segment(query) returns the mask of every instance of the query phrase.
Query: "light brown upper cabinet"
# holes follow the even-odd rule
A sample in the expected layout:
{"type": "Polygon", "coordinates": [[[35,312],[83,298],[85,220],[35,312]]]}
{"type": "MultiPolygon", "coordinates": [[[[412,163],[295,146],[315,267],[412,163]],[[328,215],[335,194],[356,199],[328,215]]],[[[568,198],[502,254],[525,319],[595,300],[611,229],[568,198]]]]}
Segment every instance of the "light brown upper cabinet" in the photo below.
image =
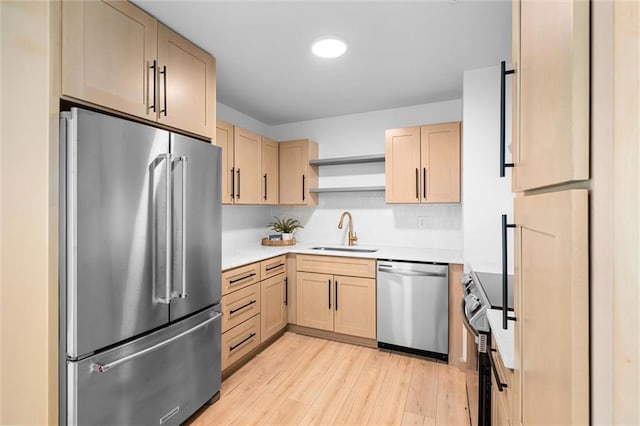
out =
{"type": "Polygon", "coordinates": [[[280,204],[287,205],[317,205],[317,194],[309,192],[309,188],[318,186],[318,167],[309,165],[309,161],[318,158],[318,146],[316,142],[305,139],[282,142],[279,145],[279,165],[280,169],[279,190],[279,194],[280,204]]]}
{"type": "Polygon", "coordinates": [[[279,200],[279,144],[272,140],[263,136],[262,141],[262,204],[277,205],[279,200]]]}
{"type": "Polygon", "coordinates": [[[83,101],[207,137],[214,137],[216,96],[215,81],[215,59],[183,38],[160,24],[152,17],[127,1],[62,1],[62,3],[62,92],[64,97],[83,101]]]}
{"type": "Polygon", "coordinates": [[[455,203],[460,202],[460,122],[447,123],[387,130],[385,134],[385,167],[386,187],[385,198],[387,203],[455,203]]]}
{"type": "Polygon", "coordinates": [[[234,125],[234,168],[235,177],[232,180],[235,185],[234,204],[262,204],[262,183],[261,166],[262,162],[261,151],[262,144],[260,135],[234,125]]]}
{"type": "Polygon", "coordinates": [[[221,120],[217,120],[216,125],[216,135],[215,142],[221,149],[221,196],[222,204],[232,204],[235,195],[233,155],[234,155],[233,142],[233,125],[227,122],[221,120]]]}
{"type": "Polygon", "coordinates": [[[169,126],[190,131],[201,135],[212,136],[215,128],[216,106],[216,89],[215,70],[216,64],[214,58],[178,34],[159,23],[158,28],[158,81],[160,97],[158,101],[159,107],[158,121],[169,126]]]}
{"type": "Polygon", "coordinates": [[[590,97],[589,14],[590,3],[579,0],[556,2],[515,0],[513,4],[513,57],[515,72],[514,77],[514,118],[512,152],[515,165],[512,177],[513,192],[518,192],[573,181],[589,179],[589,101],[590,97]]]}

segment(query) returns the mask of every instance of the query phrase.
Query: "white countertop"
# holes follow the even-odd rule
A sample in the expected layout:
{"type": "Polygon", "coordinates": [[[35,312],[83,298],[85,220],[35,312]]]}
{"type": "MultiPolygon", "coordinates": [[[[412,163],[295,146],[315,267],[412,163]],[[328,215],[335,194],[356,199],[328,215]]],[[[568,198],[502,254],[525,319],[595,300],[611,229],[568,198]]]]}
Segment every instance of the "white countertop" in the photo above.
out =
{"type": "Polygon", "coordinates": [[[507,331],[502,328],[502,309],[487,309],[487,317],[490,325],[492,338],[495,339],[497,347],[506,368],[515,369],[514,354],[514,332],[515,320],[508,320],[507,327],[507,331]]]}
{"type": "Polygon", "coordinates": [[[422,248],[354,246],[357,248],[378,248],[376,252],[368,253],[319,250],[311,250],[311,248],[320,246],[337,247],[341,246],[325,244],[300,243],[290,246],[262,246],[259,241],[255,244],[223,251],[221,270],[225,270],[289,253],[368,258],[379,259],[390,259],[463,264],[462,251],[457,250],[422,248]]]}

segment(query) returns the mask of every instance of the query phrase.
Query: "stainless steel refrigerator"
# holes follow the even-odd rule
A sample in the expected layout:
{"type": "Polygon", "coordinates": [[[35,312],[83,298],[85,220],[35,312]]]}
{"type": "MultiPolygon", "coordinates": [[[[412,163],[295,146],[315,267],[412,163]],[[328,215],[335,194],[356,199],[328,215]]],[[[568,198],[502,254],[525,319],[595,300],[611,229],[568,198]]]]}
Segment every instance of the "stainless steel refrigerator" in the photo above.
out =
{"type": "Polygon", "coordinates": [[[219,393],[221,378],[221,317],[219,306],[221,294],[220,273],[221,251],[220,148],[199,140],[134,122],[78,108],[61,113],[60,164],[60,410],[61,424],[123,425],[143,424],[178,425],[204,404],[215,399],[219,393]]]}

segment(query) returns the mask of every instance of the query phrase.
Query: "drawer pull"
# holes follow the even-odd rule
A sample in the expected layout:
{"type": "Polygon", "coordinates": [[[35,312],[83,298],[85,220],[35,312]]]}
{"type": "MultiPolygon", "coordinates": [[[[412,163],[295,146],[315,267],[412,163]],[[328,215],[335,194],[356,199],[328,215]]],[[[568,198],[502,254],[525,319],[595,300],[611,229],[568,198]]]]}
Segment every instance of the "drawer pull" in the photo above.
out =
{"type": "Polygon", "coordinates": [[[230,280],[229,283],[232,284],[239,282],[252,277],[256,275],[255,273],[251,273],[247,275],[240,278],[238,278],[234,280],[230,280]]]}
{"type": "Polygon", "coordinates": [[[230,346],[229,349],[230,352],[236,349],[245,343],[250,340],[255,336],[256,336],[256,333],[251,333],[251,334],[241,341],[235,345],[230,346]]]}
{"type": "Polygon", "coordinates": [[[269,267],[266,268],[266,271],[270,271],[274,269],[279,268],[284,266],[284,263],[280,263],[280,264],[269,267]]]}
{"type": "Polygon", "coordinates": [[[250,306],[255,303],[256,303],[256,300],[251,300],[251,301],[240,307],[229,311],[229,314],[232,315],[236,312],[237,312],[246,308],[250,306]]]}
{"type": "MultiPolygon", "coordinates": [[[[508,387],[506,383],[501,382],[497,369],[495,366],[495,360],[494,362],[493,357],[490,352],[489,355],[489,362],[494,375],[494,376],[498,389],[499,392],[503,392],[503,388],[504,389],[508,387]]],[[[495,352],[495,349],[491,349],[492,352],[495,352]]]]}

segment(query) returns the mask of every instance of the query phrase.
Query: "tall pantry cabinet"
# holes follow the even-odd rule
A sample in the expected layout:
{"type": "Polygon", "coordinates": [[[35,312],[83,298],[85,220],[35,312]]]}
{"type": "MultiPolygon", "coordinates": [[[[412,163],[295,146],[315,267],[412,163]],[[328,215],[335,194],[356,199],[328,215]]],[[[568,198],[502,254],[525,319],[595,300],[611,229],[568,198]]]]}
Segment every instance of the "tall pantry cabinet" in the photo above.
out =
{"type": "Polygon", "coordinates": [[[514,202],[515,244],[515,368],[512,409],[509,415],[511,424],[589,424],[589,292],[588,269],[588,188],[589,166],[589,2],[578,0],[558,2],[544,2],[532,0],[513,0],[513,51],[512,60],[514,67],[513,159],[512,186],[517,195],[514,202]]]}

